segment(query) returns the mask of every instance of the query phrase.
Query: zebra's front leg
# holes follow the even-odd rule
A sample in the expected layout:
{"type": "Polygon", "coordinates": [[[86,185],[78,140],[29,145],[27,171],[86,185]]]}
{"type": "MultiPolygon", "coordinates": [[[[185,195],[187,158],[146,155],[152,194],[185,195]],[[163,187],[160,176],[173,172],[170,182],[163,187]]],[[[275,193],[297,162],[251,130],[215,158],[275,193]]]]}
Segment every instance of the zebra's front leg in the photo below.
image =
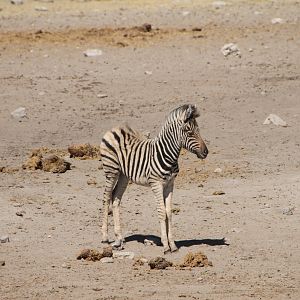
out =
{"type": "Polygon", "coordinates": [[[115,240],[113,244],[112,243],[113,248],[117,248],[118,249],[122,248],[123,244],[123,239],[121,231],[120,216],[120,203],[123,195],[126,189],[128,184],[128,180],[126,176],[122,174],[120,174],[118,181],[113,191],[112,199],[113,207],[114,228],[115,236],[115,240]]]}
{"type": "Polygon", "coordinates": [[[177,246],[176,246],[173,238],[172,227],[172,200],[174,184],[174,180],[173,180],[165,187],[164,194],[165,201],[167,220],[166,218],[166,223],[169,246],[170,246],[171,252],[174,252],[178,250],[177,246]]]}
{"type": "Polygon", "coordinates": [[[103,211],[102,236],[102,243],[107,243],[109,242],[108,237],[108,222],[109,206],[112,201],[112,192],[116,181],[119,175],[117,173],[115,176],[111,175],[112,176],[106,176],[106,180],[104,193],[103,198],[103,211]]]}
{"type": "Polygon", "coordinates": [[[167,234],[166,219],[167,218],[166,214],[166,210],[164,201],[163,188],[163,184],[159,182],[156,182],[150,185],[155,195],[157,202],[157,206],[158,214],[160,222],[161,230],[161,241],[163,245],[163,249],[165,254],[170,251],[167,234]]]}

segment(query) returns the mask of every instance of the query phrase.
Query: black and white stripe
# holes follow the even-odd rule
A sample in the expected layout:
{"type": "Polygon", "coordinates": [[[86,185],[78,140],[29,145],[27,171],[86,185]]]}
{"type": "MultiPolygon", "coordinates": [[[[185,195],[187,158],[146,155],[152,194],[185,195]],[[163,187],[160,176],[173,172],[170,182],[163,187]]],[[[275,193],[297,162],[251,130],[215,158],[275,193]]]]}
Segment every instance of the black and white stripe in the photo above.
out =
{"type": "Polygon", "coordinates": [[[171,226],[171,215],[169,211],[171,208],[171,198],[173,190],[174,180],[178,172],[178,158],[182,147],[195,154],[200,158],[204,159],[208,152],[206,147],[200,135],[196,119],[199,115],[195,106],[191,105],[183,105],[170,113],[158,136],[153,139],[148,139],[128,126],[118,127],[109,131],[103,136],[101,144],[101,152],[103,164],[103,168],[106,178],[106,184],[104,196],[103,240],[108,242],[107,229],[107,224],[109,203],[113,204],[114,221],[116,238],[115,245],[117,247],[121,246],[122,240],[119,216],[119,205],[123,194],[126,189],[129,180],[138,184],[151,186],[157,200],[162,232],[162,241],[165,251],[169,250],[174,251],[177,249],[172,237],[171,226]]]}

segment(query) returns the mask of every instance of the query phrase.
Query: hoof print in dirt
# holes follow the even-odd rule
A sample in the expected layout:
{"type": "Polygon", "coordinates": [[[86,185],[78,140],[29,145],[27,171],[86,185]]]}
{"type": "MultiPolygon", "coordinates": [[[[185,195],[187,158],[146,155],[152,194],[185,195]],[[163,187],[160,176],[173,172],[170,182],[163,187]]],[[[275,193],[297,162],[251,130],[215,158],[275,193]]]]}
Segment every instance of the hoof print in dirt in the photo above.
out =
{"type": "Polygon", "coordinates": [[[184,258],[184,262],[178,266],[183,268],[186,267],[197,267],[212,266],[212,262],[208,260],[207,256],[201,252],[194,253],[188,252],[184,258]]]}
{"type": "Polygon", "coordinates": [[[93,249],[83,249],[79,254],[77,257],[78,260],[82,260],[81,259],[89,261],[100,261],[102,258],[107,257],[112,257],[113,253],[112,251],[112,247],[105,247],[100,251],[93,249]]]}
{"type": "Polygon", "coordinates": [[[148,263],[151,269],[166,269],[168,267],[172,267],[173,265],[173,263],[168,261],[164,258],[160,257],[158,257],[151,259],[148,263]]]}

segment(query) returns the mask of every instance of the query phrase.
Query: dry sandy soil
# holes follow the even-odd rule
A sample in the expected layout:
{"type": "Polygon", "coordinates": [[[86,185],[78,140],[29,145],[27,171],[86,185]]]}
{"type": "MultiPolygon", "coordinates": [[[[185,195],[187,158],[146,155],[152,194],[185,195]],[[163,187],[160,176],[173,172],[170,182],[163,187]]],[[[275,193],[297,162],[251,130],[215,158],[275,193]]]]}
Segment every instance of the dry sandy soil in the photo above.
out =
{"type": "MultiPolygon", "coordinates": [[[[24,5],[13,5],[8,1],[0,1],[0,167],[5,167],[0,174],[0,236],[9,235],[10,242],[0,243],[0,260],[6,263],[0,267],[0,299],[287,299],[300,299],[300,137],[299,133],[300,103],[300,1],[226,1],[226,5],[215,9],[211,1],[113,1],[24,1],[24,5]],[[149,131],[152,137],[158,132],[169,111],[185,103],[196,103],[201,112],[199,123],[210,153],[205,161],[198,160],[191,154],[183,152],[180,159],[181,171],[176,182],[174,197],[174,231],[179,251],[165,257],[172,262],[181,262],[186,253],[203,251],[214,266],[181,270],[172,267],[165,270],[150,270],[149,266],[134,266],[131,259],[115,259],[113,263],[91,262],[76,260],[77,255],[82,248],[101,249],[100,223],[104,178],[99,161],[68,158],[72,169],[62,174],[24,170],[20,168],[33,148],[65,149],[72,144],[87,143],[98,145],[104,132],[115,125],[126,122],[140,131],[149,131]],[[224,57],[220,50],[223,44],[238,43],[242,56],[231,55],[224,57]],[[287,122],[288,126],[262,125],[269,113],[275,113],[287,122]],[[18,121],[9,114],[20,106],[26,107],[27,117],[18,121]],[[96,57],[84,57],[83,52],[90,48],[102,49],[103,55],[96,57]],[[152,32],[143,32],[137,27],[147,22],[152,24],[152,32]],[[282,18],[284,23],[272,24],[272,18],[282,18]],[[212,195],[216,191],[224,191],[224,195],[212,195]],[[223,169],[220,173],[213,172],[217,168],[223,169]]],[[[130,185],[122,200],[122,224],[126,239],[125,250],[148,259],[163,255],[159,240],[160,230],[153,195],[148,188],[130,185]],[[143,245],[144,238],[154,241],[157,245],[143,245]]]]}

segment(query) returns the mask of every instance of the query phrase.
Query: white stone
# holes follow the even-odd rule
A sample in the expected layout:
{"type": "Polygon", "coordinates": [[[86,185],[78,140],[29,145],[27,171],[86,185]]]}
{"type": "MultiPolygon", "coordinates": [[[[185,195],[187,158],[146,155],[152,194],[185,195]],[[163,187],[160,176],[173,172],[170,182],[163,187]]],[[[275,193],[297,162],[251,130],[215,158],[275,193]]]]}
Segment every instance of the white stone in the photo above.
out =
{"type": "Polygon", "coordinates": [[[0,238],[0,242],[3,243],[9,242],[10,241],[9,236],[5,235],[6,236],[1,236],[0,238]]]}
{"type": "Polygon", "coordinates": [[[287,123],[278,116],[274,114],[270,114],[265,120],[263,124],[264,125],[268,125],[272,123],[273,124],[278,126],[287,127],[287,123]]]}
{"type": "Polygon", "coordinates": [[[104,257],[100,259],[100,262],[103,263],[113,263],[114,261],[112,257],[104,257]]]}
{"type": "Polygon", "coordinates": [[[273,18],[271,21],[272,24],[280,24],[284,23],[284,20],[280,18],[273,18]]]}
{"type": "Polygon", "coordinates": [[[221,173],[222,171],[222,169],[220,168],[216,168],[214,171],[214,173],[221,173]]]}
{"type": "Polygon", "coordinates": [[[222,1],[214,1],[212,4],[212,5],[215,9],[219,9],[225,6],[226,4],[226,2],[222,1]]]}
{"type": "Polygon", "coordinates": [[[18,108],[12,112],[11,113],[12,117],[18,120],[22,119],[22,118],[26,117],[26,109],[24,107],[20,107],[18,108]]]}
{"type": "Polygon", "coordinates": [[[88,57],[92,57],[101,56],[103,54],[102,50],[98,49],[88,49],[84,52],[84,56],[88,57]]]}
{"type": "Polygon", "coordinates": [[[122,259],[126,258],[130,259],[134,259],[135,254],[133,253],[135,252],[114,252],[113,255],[114,258],[122,259]]]}
{"type": "Polygon", "coordinates": [[[227,43],[229,44],[225,44],[221,49],[222,54],[226,57],[229,55],[234,54],[232,55],[238,56],[240,57],[241,55],[240,50],[237,44],[231,43],[227,43]]]}

